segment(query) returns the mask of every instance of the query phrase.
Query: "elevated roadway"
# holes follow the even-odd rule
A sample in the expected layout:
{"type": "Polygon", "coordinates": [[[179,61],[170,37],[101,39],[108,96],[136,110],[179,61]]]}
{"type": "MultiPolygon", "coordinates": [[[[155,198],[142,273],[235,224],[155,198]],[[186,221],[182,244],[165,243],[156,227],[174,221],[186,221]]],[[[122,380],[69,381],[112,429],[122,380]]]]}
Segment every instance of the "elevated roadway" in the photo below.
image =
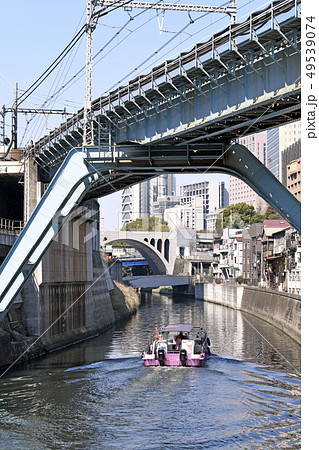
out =
{"type": "MultiPolygon", "coordinates": [[[[94,100],[92,106],[92,125],[94,132],[94,145],[104,148],[125,143],[180,145],[187,143],[229,143],[239,137],[300,119],[301,113],[300,99],[301,85],[300,55],[301,37],[300,0],[283,0],[274,2],[262,11],[254,12],[242,23],[234,24],[215,34],[206,42],[197,44],[189,51],[152,69],[148,74],[139,76],[106,95],[94,100]]],[[[81,146],[83,141],[83,108],[67,121],[34,144],[27,150],[41,168],[43,178],[50,178],[72,148],[81,146]]]]}

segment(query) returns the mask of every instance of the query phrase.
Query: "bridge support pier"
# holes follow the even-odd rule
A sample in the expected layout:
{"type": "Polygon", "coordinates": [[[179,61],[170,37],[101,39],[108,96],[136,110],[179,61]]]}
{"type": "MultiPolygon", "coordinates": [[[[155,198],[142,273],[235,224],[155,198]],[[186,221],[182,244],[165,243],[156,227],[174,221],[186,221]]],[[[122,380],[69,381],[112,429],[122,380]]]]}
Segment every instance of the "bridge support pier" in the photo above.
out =
{"type": "Polygon", "coordinates": [[[24,222],[26,223],[29,218],[36,207],[39,201],[38,188],[38,167],[31,158],[26,158],[25,162],[24,175],[24,222]]]}

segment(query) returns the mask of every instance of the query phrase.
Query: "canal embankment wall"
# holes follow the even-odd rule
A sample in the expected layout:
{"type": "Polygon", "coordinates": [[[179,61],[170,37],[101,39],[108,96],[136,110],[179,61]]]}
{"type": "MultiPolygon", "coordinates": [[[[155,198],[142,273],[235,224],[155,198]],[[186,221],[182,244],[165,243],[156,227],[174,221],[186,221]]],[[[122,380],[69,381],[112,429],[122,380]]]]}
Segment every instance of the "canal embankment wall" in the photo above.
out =
{"type": "MultiPolygon", "coordinates": [[[[0,367],[7,367],[15,361],[26,362],[33,358],[72,344],[93,336],[112,326],[116,321],[127,318],[136,312],[140,304],[140,298],[135,289],[120,282],[112,281],[107,264],[101,257],[99,246],[98,222],[79,220],[75,217],[64,226],[62,231],[47,251],[35,271],[16,298],[6,318],[0,325],[0,367]]],[[[90,202],[89,208],[99,210],[96,202],[90,202]]]]}
{"type": "Polygon", "coordinates": [[[300,344],[301,341],[301,301],[300,296],[268,289],[238,285],[216,284],[202,282],[195,285],[195,297],[198,299],[219,304],[251,314],[260,318],[280,329],[300,344]]]}

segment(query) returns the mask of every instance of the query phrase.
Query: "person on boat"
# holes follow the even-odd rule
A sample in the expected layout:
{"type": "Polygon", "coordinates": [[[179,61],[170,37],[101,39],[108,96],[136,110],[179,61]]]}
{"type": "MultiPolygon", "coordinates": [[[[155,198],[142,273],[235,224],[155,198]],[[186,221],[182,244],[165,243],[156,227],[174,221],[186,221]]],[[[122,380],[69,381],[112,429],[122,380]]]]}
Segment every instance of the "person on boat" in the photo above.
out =
{"type": "Polygon", "coordinates": [[[187,339],[187,336],[183,335],[183,333],[181,330],[180,333],[177,335],[176,340],[176,344],[179,346],[181,343],[183,339],[187,339]]]}

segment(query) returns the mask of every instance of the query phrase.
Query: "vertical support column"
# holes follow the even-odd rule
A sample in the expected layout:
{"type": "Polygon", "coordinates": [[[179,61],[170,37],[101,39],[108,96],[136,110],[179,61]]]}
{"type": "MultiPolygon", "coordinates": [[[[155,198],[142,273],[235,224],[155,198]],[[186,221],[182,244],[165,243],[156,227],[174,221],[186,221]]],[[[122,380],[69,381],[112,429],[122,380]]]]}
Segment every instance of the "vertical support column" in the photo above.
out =
{"type": "Polygon", "coordinates": [[[235,13],[231,13],[230,16],[230,20],[231,24],[235,24],[237,19],[237,0],[230,0],[230,5],[231,7],[235,7],[236,8],[236,12],[235,13]]]}
{"type": "Polygon", "coordinates": [[[2,105],[1,122],[1,134],[0,143],[3,145],[5,145],[5,105],[2,105]]]}
{"type": "Polygon", "coordinates": [[[25,165],[24,170],[24,223],[26,223],[29,218],[36,207],[39,201],[38,194],[38,172],[37,165],[33,163],[32,159],[30,157],[26,157],[24,165],[25,165]]]}

